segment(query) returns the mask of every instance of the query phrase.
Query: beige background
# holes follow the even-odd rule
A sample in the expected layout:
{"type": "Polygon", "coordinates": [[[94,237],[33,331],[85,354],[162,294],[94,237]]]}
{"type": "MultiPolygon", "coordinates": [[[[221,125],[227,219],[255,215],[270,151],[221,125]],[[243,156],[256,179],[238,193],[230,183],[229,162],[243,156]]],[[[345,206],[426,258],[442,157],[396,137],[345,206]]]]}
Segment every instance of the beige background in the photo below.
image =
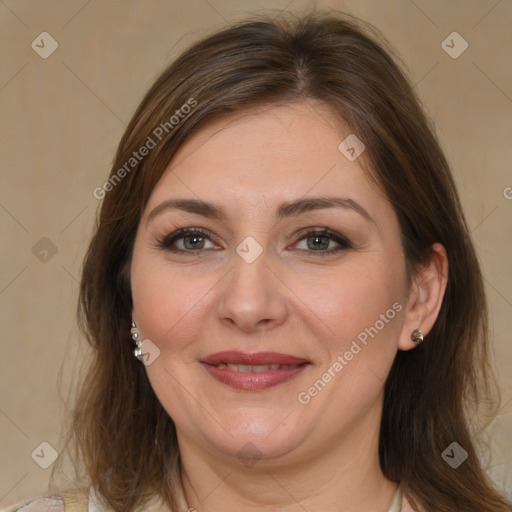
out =
{"type": "Polygon", "coordinates": [[[512,2],[508,0],[363,0],[310,2],[302,0],[246,0],[75,1],[0,0],[0,55],[1,161],[0,224],[2,231],[0,306],[2,329],[2,356],[0,360],[0,506],[44,491],[51,469],[42,469],[30,455],[44,441],[59,450],[60,429],[66,412],[56,384],[62,368],[62,392],[65,399],[75,370],[80,342],[74,317],[81,263],[98,205],[92,191],[104,182],[123,129],[145,90],[170,59],[197,37],[251,12],[272,8],[296,11],[310,6],[333,7],[350,12],[378,26],[403,58],[435,125],[456,177],[474,238],[482,260],[491,310],[496,368],[503,396],[502,411],[490,430],[494,449],[490,473],[512,493],[510,476],[512,457],[512,349],[511,338],[512,296],[512,96],[512,2]],[[461,34],[470,46],[458,59],[451,58],[440,45],[453,30],[461,34]],[[58,42],[58,49],[45,60],[30,45],[45,30],[58,42]]]}

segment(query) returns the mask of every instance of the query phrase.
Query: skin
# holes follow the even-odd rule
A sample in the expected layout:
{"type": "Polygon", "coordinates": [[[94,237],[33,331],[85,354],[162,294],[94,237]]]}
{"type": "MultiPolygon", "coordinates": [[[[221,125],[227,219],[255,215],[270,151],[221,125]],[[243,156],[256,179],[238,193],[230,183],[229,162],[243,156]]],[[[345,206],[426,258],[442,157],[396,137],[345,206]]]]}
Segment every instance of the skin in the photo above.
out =
{"type": "Polygon", "coordinates": [[[151,194],[136,236],[131,273],[134,318],[143,339],[149,339],[161,352],[146,368],[153,390],[176,425],[182,464],[182,479],[188,506],[207,512],[231,510],[258,511],[335,510],[345,512],[368,510],[387,512],[397,484],[384,478],[378,462],[378,437],[384,382],[397,351],[414,349],[410,331],[420,326],[426,335],[436,319],[446,284],[447,260],[443,246],[434,245],[431,263],[408,282],[397,217],[385,196],[367,178],[360,165],[363,155],[351,163],[337,148],[349,133],[323,104],[308,102],[262,108],[209,123],[182,145],[151,194]],[[286,383],[261,391],[236,390],[213,379],[198,361],[209,354],[225,350],[282,352],[307,359],[311,363],[301,374],[286,383]],[[298,394],[307,390],[345,353],[363,330],[375,324],[396,302],[402,307],[354,357],[308,404],[299,403],[298,394]],[[350,198],[366,210],[372,221],[350,208],[323,208],[276,220],[275,211],[282,202],[317,196],[350,198]],[[148,222],[148,216],[160,203],[175,198],[202,199],[225,209],[226,219],[220,220],[176,209],[163,209],[148,222]],[[200,254],[190,254],[194,235],[173,244],[189,254],[173,252],[158,245],[167,235],[183,227],[202,228],[212,235],[199,240],[200,254]],[[322,249],[315,249],[315,236],[296,235],[301,229],[326,227],[350,239],[351,246],[329,254],[339,243],[321,237],[322,249]],[[235,250],[250,235],[261,245],[262,253],[249,264],[235,250]],[[238,455],[244,445],[258,459],[249,464],[238,455]]]}

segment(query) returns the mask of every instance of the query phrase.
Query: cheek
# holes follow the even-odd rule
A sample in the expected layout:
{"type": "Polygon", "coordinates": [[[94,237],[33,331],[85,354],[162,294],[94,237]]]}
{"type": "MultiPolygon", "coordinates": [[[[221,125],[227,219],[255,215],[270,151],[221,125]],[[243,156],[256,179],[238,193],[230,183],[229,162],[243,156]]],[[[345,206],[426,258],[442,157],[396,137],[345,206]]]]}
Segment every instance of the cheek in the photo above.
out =
{"type": "Polygon", "coordinates": [[[152,340],[161,350],[170,351],[177,351],[185,347],[195,331],[201,324],[199,317],[205,316],[204,308],[208,301],[208,291],[215,285],[215,280],[206,274],[174,268],[164,263],[156,263],[156,258],[148,255],[134,256],[131,279],[134,312],[141,335],[152,340]],[[172,344],[167,342],[172,339],[172,344]]]}
{"type": "MultiPolygon", "coordinates": [[[[300,404],[309,403],[311,414],[322,415],[326,424],[335,430],[345,423],[350,416],[368,409],[380,395],[395,356],[403,321],[404,301],[404,280],[400,265],[390,265],[376,257],[370,265],[368,258],[365,265],[347,265],[335,272],[314,292],[310,291],[307,301],[315,313],[316,333],[321,329],[330,334],[316,338],[324,344],[330,359],[320,366],[298,397],[300,404]],[[330,407],[325,411],[326,404],[339,404],[341,407],[330,407]]],[[[297,293],[307,294],[306,289],[297,293]]]]}
{"type": "Polygon", "coordinates": [[[355,254],[344,263],[327,272],[323,269],[314,275],[304,276],[293,284],[294,292],[314,314],[311,319],[318,324],[318,331],[327,334],[325,339],[331,353],[343,349],[362,333],[362,339],[366,330],[376,326],[380,334],[387,334],[379,339],[390,338],[397,342],[395,334],[399,332],[401,324],[399,312],[403,309],[404,293],[404,274],[399,253],[393,261],[377,253],[355,254]]]}

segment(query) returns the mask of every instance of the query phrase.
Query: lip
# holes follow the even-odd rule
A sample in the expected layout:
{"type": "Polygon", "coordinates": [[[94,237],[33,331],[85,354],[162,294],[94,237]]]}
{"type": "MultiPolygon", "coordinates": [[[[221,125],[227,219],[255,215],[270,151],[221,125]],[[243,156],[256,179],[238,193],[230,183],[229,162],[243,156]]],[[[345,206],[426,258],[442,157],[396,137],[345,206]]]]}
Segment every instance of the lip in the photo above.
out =
{"type": "Polygon", "coordinates": [[[201,362],[213,365],[217,365],[222,363],[229,364],[262,365],[276,364],[283,365],[289,365],[307,363],[310,361],[283,353],[271,352],[245,353],[237,351],[224,351],[212,354],[201,360],[201,362]]]}
{"type": "Polygon", "coordinates": [[[225,351],[212,354],[200,361],[203,366],[213,378],[235,389],[254,391],[263,390],[291,380],[304,371],[311,364],[308,360],[287,354],[272,352],[246,353],[235,351],[225,351]],[[256,366],[261,365],[299,365],[294,368],[282,368],[265,371],[239,371],[226,366],[227,364],[256,366]]]}

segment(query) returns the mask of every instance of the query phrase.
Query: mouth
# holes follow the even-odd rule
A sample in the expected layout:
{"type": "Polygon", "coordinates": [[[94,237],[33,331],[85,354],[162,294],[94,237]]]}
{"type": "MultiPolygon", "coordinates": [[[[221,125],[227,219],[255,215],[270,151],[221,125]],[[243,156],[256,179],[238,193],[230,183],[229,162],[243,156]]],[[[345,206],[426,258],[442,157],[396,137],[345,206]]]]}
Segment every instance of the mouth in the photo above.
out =
{"type": "Polygon", "coordinates": [[[231,351],[229,352],[221,352],[213,354],[200,361],[203,366],[210,375],[218,381],[235,389],[253,391],[262,390],[290,381],[312,364],[307,360],[286,354],[267,352],[262,352],[251,354],[231,351]]]}
{"type": "Polygon", "coordinates": [[[241,372],[262,372],[280,370],[288,370],[296,368],[300,366],[296,364],[290,365],[269,364],[265,365],[254,365],[225,363],[221,363],[215,366],[220,369],[228,368],[231,370],[241,372]]]}

